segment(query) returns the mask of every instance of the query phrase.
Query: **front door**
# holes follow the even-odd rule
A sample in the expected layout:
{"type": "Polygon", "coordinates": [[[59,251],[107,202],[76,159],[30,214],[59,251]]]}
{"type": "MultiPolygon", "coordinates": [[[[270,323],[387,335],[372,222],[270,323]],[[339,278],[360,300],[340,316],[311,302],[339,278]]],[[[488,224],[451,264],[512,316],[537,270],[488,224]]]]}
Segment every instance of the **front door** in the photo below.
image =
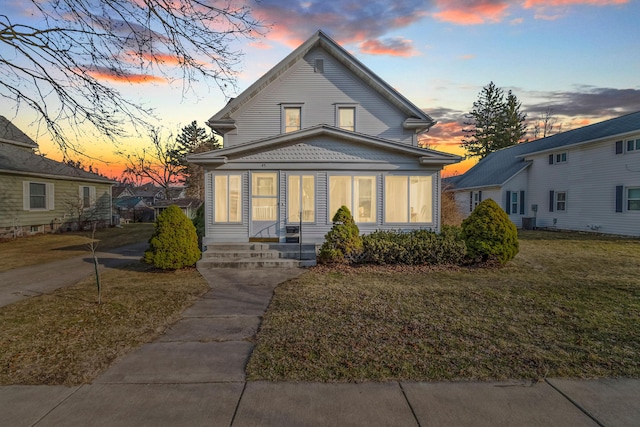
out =
{"type": "Polygon", "coordinates": [[[251,240],[258,241],[279,241],[278,228],[278,173],[274,172],[253,172],[251,180],[251,223],[250,234],[251,240]]]}

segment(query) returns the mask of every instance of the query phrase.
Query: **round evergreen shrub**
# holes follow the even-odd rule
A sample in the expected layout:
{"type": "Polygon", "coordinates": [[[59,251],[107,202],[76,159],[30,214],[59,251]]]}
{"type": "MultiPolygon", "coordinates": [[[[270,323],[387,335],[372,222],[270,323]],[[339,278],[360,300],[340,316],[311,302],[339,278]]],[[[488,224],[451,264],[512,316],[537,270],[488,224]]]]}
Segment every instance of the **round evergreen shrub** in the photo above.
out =
{"type": "Polygon", "coordinates": [[[515,226],[510,220],[507,214],[491,199],[486,199],[479,204],[469,216],[462,222],[462,236],[466,243],[467,253],[473,261],[490,262],[497,262],[504,264],[514,258],[518,252],[519,248],[517,230],[515,226]]]}
{"type": "Polygon", "coordinates": [[[325,241],[321,247],[319,253],[319,261],[322,263],[351,263],[361,253],[363,244],[361,236],[350,211],[346,206],[341,206],[332,219],[333,225],[332,229],[325,235],[325,241]]]}
{"type": "Polygon", "coordinates": [[[149,242],[150,244],[149,249],[145,252],[144,261],[158,268],[168,270],[180,269],[189,266],[193,266],[198,260],[201,254],[198,244],[198,240],[195,227],[188,217],[183,213],[179,207],[172,205],[159,214],[155,224],[155,231],[149,242]]]}

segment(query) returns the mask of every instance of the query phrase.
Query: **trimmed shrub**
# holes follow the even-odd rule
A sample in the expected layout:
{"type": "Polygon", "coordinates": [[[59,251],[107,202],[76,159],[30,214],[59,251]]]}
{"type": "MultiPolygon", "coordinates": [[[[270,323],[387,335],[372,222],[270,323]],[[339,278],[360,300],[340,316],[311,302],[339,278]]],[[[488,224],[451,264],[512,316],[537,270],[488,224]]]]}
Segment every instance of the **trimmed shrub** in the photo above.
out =
{"type": "Polygon", "coordinates": [[[353,219],[351,212],[346,206],[341,206],[332,219],[333,225],[332,229],[325,235],[325,241],[320,249],[318,258],[321,263],[352,263],[362,250],[362,238],[360,237],[359,230],[353,219]]]}
{"type": "Polygon", "coordinates": [[[144,261],[158,268],[168,270],[175,270],[194,265],[200,257],[201,253],[198,245],[198,241],[195,227],[188,217],[183,213],[179,207],[171,205],[158,216],[155,225],[155,231],[149,242],[150,244],[149,249],[145,252],[144,261]]]}
{"type": "Polygon", "coordinates": [[[195,228],[198,240],[198,247],[202,249],[202,244],[203,238],[205,234],[205,218],[204,211],[205,213],[204,204],[201,204],[196,211],[196,216],[191,220],[195,228]]]}
{"type": "Polygon", "coordinates": [[[503,209],[491,199],[486,199],[479,204],[469,216],[462,222],[462,236],[466,243],[468,254],[473,261],[490,262],[497,262],[504,264],[514,258],[518,252],[519,248],[517,229],[503,209]]]}
{"type": "Polygon", "coordinates": [[[363,250],[360,259],[362,263],[389,265],[395,264],[416,265],[459,265],[464,263],[466,254],[466,245],[462,239],[459,227],[444,227],[440,234],[426,230],[414,230],[409,232],[395,231],[377,231],[363,237],[363,250]]]}

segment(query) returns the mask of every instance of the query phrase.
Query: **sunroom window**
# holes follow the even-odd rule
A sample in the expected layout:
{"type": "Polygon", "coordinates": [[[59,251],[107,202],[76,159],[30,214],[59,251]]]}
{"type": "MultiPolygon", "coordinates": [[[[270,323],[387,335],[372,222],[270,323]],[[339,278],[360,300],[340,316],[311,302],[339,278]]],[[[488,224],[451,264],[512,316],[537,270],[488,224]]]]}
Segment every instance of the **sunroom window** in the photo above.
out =
{"type": "Polygon", "coordinates": [[[432,195],[432,176],[387,176],[385,179],[385,223],[429,223],[433,221],[432,195]]]}
{"type": "Polygon", "coordinates": [[[376,222],[376,176],[341,176],[337,175],[329,177],[329,218],[330,222],[338,209],[343,205],[349,208],[355,221],[361,223],[376,222]]]}
{"type": "Polygon", "coordinates": [[[215,222],[241,222],[241,184],[242,180],[240,175],[216,175],[214,181],[215,203],[215,213],[214,218],[215,222]]]}

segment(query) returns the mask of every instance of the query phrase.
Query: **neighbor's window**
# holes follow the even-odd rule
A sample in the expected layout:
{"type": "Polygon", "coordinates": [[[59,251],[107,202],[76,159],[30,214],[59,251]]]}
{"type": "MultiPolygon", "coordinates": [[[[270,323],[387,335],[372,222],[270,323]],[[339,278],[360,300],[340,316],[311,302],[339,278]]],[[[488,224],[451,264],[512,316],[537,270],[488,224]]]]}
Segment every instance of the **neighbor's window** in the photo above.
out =
{"type": "Polygon", "coordinates": [[[640,139],[634,139],[636,140],[630,139],[632,140],[627,140],[627,152],[634,151],[640,151],[640,139]]]}
{"type": "Polygon", "coordinates": [[[343,205],[349,208],[356,222],[364,223],[376,221],[376,176],[329,176],[329,220],[330,222],[338,209],[343,205]]]}
{"type": "Polygon", "coordinates": [[[82,204],[82,208],[89,208],[95,205],[96,199],[96,188],[93,186],[79,186],[79,198],[82,204]]]}
{"type": "Polygon", "coordinates": [[[47,199],[46,184],[42,183],[35,183],[31,182],[33,183],[29,183],[29,197],[30,201],[29,206],[30,209],[46,209],[47,207],[46,203],[47,199]]]}
{"type": "Polygon", "coordinates": [[[385,179],[385,223],[428,223],[433,221],[432,198],[432,176],[387,176],[385,179]]]}
{"type": "Polygon", "coordinates": [[[355,107],[338,107],[338,127],[350,131],[355,131],[355,107]]]}
{"type": "Polygon", "coordinates": [[[628,188],[627,191],[627,209],[629,210],[633,210],[640,211],[640,188],[628,188]]]}
{"type": "Polygon", "coordinates": [[[565,211],[566,209],[566,192],[556,192],[555,195],[556,199],[555,201],[556,207],[556,211],[565,211]]]}
{"type": "Polygon", "coordinates": [[[519,197],[518,192],[511,192],[510,202],[511,204],[511,214],[517,214],[518,212],[519,203],[518,198],[519,197]]]}
{"type": "Polygon", "coordinates": [[[241,222],[241,188],[242,180],[241,175],[216,175],[214,179],[214,189],[215,211],[214,218],[215,222],[241,222]]]}
{"type": "Polygon", "coordinates": [[[312,175],[290,175],[288,178],[288,201],[287,205],[288,209],[287,222],[292,223],[300,223],[300,215],[302,212],[302,221],[306,223],[313,223],[315,220],[315,177],[312,175]]]}
{"type": "Polygon", "coordinates": [[[558,163],[565,163],[567,160],[567,152],[563,152],[561,153],[557,153],[555,156],[555,162],[558,163]]]}
{"type": "Polygon", "coordinates": [[[286,133],[296,131],[301,129],[301,106],[297,106],[293,107],[283,107],[284,115],[284,132],[286,133]]]}

